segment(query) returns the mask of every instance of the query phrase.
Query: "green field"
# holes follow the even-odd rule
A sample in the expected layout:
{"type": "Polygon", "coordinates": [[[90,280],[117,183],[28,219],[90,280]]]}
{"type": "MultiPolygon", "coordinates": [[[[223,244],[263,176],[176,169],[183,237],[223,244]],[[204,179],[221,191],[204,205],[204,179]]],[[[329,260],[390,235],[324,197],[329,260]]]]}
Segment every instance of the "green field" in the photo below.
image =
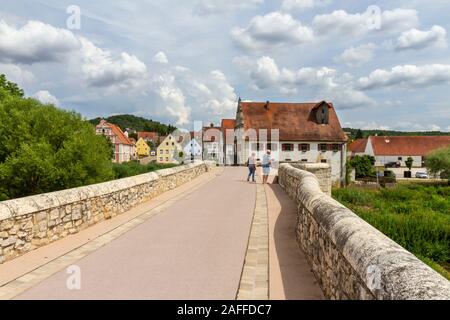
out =
{"type": "Polygon", "coordinates": [[[353,187],[333,190],[333,197],[351,209],[363,219],[405,248],[450,280],[450,186],[427,186],[410,184],[412,185],[399,185],[394,188],[375,190],[353,187]]]}

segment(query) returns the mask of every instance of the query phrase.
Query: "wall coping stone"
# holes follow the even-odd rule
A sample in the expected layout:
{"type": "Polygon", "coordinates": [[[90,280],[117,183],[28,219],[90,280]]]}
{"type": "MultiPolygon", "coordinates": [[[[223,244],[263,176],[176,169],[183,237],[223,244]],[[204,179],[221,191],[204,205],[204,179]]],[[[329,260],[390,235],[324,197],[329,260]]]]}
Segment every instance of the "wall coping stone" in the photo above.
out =
{"type": "Polygon", "coordinates": [[[314,174],[296,168],[288,164],[282,164],[279,170],[285,170],[292,177],[300,180],[296,200],[304,206],[312,215],[316,221],[329,237],[339,251],[350,264],[377,299],[397,299],[401,300],[414,299],[450,299],[450,282],[412,254],[369,224],[343,205],[322,192],[318,180],[314,174]],[[381,271],[381,290],[372,290],[366,271],[372,266],[376,266],[381,271]]]}
{"type": "Polygon", "coordinates": [[[92,185],[59,191],[20,198],[8,200],[0,202],[0,221],[55,208],[73,203],[83,201],[92,198],[104,196],[123,190],[127,189],[157,180],[163,177],[171,176],[186,170],[205,165],[205,162],[198,162],[192,163],[172,168],[164,169],[140,175],[106,182],[92,185]]]}

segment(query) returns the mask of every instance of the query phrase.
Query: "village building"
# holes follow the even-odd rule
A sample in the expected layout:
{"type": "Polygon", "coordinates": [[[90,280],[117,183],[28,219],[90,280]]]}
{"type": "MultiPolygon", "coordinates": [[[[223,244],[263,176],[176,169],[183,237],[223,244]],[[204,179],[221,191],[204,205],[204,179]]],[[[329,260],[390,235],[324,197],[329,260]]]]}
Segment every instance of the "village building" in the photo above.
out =
{"type": "Polygon", "coordinates": [[[426,156],[438,149],[450,146],[450,136],[372,136],[365,139],[358,139],[349,145],[349,150],[350,156],[363,155],[374,156],[376,161],[375,165],[380,167],[396,165],[402,167],[407,167],[405,162],[410,156],[413,160],[413,167],[418,168],[425,167],[426,156]]]}
{"type": "Polygon", "coordinates": [[[185,158],[189,160],[202,159],[203,148],[201,143],[201,139],[199,139],[194,132],[190,132],[190,136],[191,140],[185,145],[183,150],[185,155],[185,158]]]}
{"type": "Polygon", "coordinates": [[[156,132],[137,132],[137,136],[138,140],[142,138],[147,144],[157,146],[159,141],[159,134],[156,132]]]}
{"type": "Polygon", "coordinates": [[[209,127],[203,127],[203,160],[213,161],[220,165],[223,164],[223,143],[222,128],[214,126],[212,123],[209,127]]]}
{"type": "Polygon", "coordinates": [[[109,123],[105,120],[101,120],[99,124],[96,127],[96,134],[105,136],[109,138],[111,142],[114,146],[114,155],[113,162],[118,163],[128,162],[135,159],[135,145],[125,134],[119,127],[113,124],[109,123]]]}
{"type": "Polygon", "coordinates": [[[160,163],[164,164],[177,163],[179,158],[178,153],[183,151],[183,149],[176,139],[172,134],[169,134],[162,142],[158,147],[157,150],[157,162],[160,163]]]}
{"type": "Polygon", "coordinates": [[[138,158],[141,158],[150,156],[151,149],[145,140],[142,137],[137,141],[136,146],[136,154],[138,158]]]}
{"type": "Polygon", "coordinates": [[[239,138],[235,146],[239,164],[243,164],[250,154],[256,152],[259,161],[267,150],[272,150],[272,158],[280,162],[329,163],[332,169],[332,177],[334,182],[343,182],[345,177],[346,149],[347,137],[343,131],[332,103],[323,101],[318,103],[282,103],[260,102],[243,102],[239,100],[235,127],[248,134],[239,138]],[[267,130],[267,135],[263,136],[260,130],[267,130]],[[256,138],[251,136],[256,134],[256,138]]]}

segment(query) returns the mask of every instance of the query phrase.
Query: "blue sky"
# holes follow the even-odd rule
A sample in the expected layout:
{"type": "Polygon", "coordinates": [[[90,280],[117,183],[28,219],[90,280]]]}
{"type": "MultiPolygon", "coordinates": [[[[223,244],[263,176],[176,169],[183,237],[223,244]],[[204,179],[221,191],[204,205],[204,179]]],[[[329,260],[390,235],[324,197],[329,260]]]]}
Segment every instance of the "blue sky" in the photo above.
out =
{"type": "Polygon", "coordinates": [[[412,1],[258,0],[123,1],[2,0],[0,11],[0,71],[24,88],[28,96],[33,96],[45,102],[52,102],[63,108],[76,110],[88,118],[116,114],[129,113],[184,126],[196,120],[219,122],[220,118],[234,118],[238,96],[244,100],[304,102],[324,100],[333,101],[343,125],[370,129],[375,128],[406,130],[435,130],[450,131],[450,54],[448,39],[450,3],[445,0],[412,1]],[[67,7],[77,5],[81,11],[80,28],[69,29],[67,7]]]}

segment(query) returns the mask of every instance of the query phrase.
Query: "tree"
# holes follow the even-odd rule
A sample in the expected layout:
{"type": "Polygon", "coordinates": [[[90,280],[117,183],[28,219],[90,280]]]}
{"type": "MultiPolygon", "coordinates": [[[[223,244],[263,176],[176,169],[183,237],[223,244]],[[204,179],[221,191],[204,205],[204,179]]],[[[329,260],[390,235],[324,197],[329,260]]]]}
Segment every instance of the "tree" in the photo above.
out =
{"type": "Polygon", "coordinates": [[[426,166],[430,174],[439,176],[443,179],[450,179],[450,147],[446,148],[440,149],[431,153],[426,159],[426,166]]]}
{"type": "Polygon", "coordinates": [[[405,163],[408,168],[410,172],[411,171],[414,161],[412,157],[408,157],[408,158],[405,162],[405,163]]]}
{"type": "Polygon", "coordinates": [[[355,139],[360,139],[364,138],[364,135],[361,129],[358,129],[355,136],[355,139]]]}
{"type": "Polygon", "coordinates": [[[112,169],[110,144],[104,137],[96,135],[94,127],[82,119],[80,115],[73,112],[64,111],[50,105],[43,105],[35,99],[25,99],[16,94],[6,93],[5,88],[0,88],[0,151],[0,200],[8,199],[71,188],[110,180],[114,177],[112,169]]]}
{"type": "Polygon", "coordinates": [[[355,156],[354,158],[349,161],[349,165],[353,168],[355,169],[356,177],[357,178],[371,177],[375,177],[376,176],[376,172],[374,168],[375,160],[375,158],[371,156],[365,155],[363,156],[355,156]]]}
{"type": "Polygon", "coordinates": [[[4,74],[0,74],[0,88],[4,89],[9,95],[16,97],[23,97],[24,95],[24,91],[15,83],[11,82],[7,80],[5,75],[4,74]]]}

